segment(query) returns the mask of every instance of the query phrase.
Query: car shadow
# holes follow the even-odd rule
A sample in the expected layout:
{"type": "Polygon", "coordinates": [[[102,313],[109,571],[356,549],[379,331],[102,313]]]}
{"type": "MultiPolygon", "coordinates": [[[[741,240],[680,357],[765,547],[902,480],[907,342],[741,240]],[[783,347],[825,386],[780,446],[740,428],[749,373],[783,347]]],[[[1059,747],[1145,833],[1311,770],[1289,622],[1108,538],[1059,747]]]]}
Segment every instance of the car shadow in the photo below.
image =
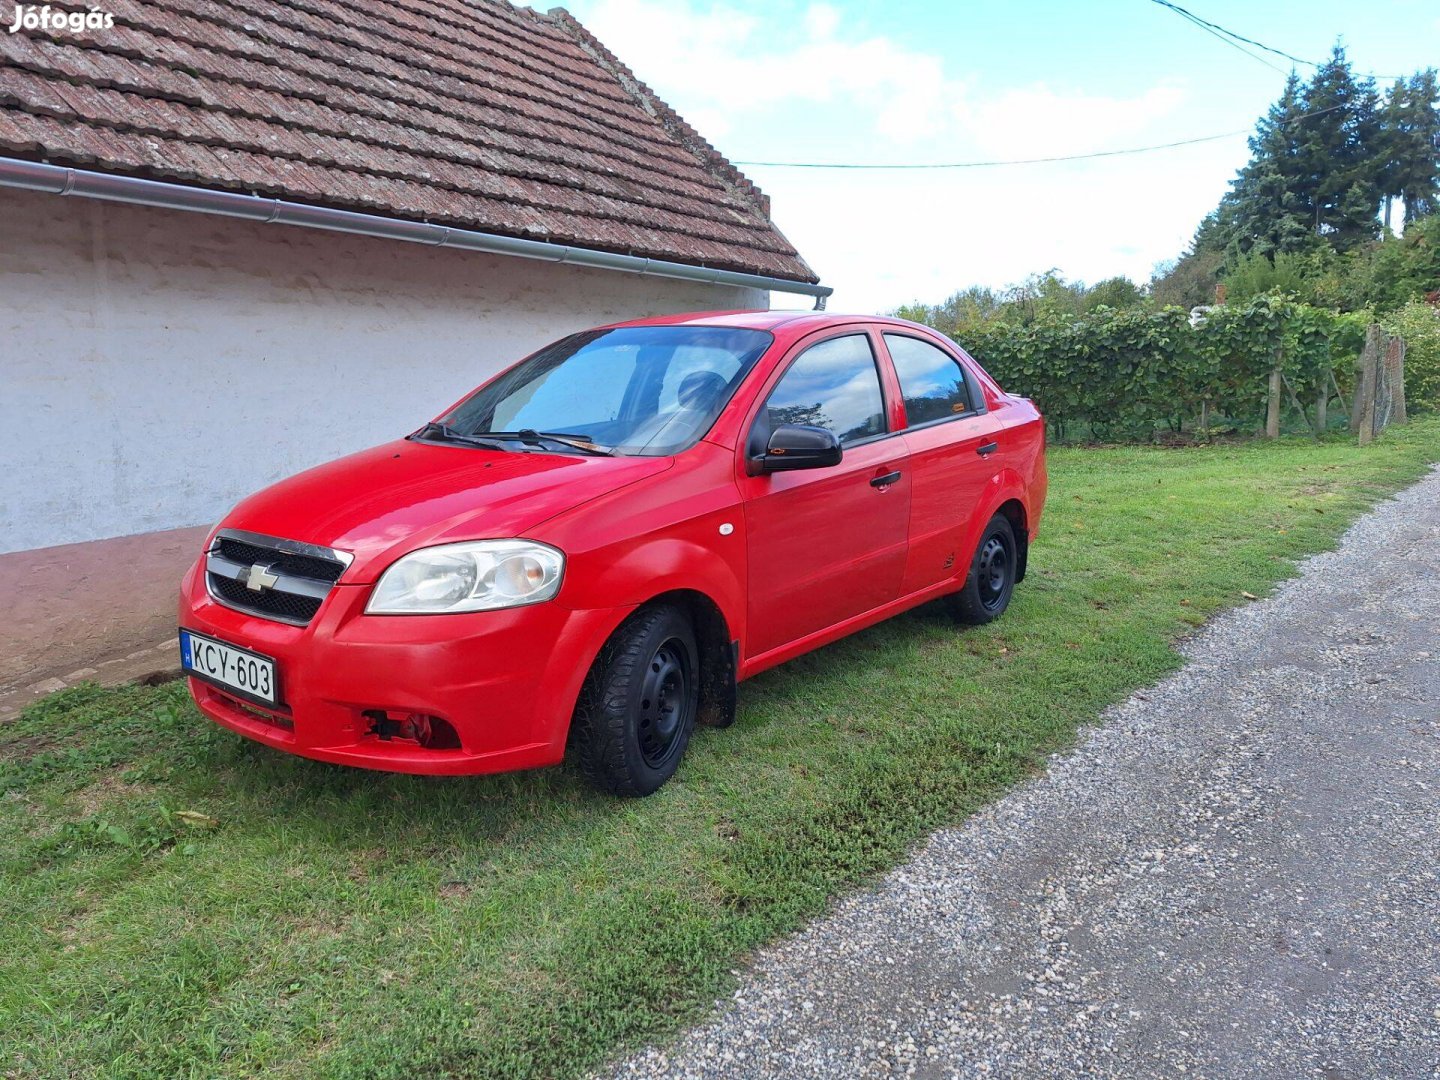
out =
{"type": "MultiPolygon", "coordinates": [[[[421,834],[431,843],[497,843],[544,818],[573,820],[584,815],[598,824],[636,812],[636,802],[613,798],[592,789],[570,757],[559,767],[507,774],[451,777],[417,776],[379,772],[318,762],[277,751],[216,727],[207,747],[190,765],[191,781],[208,772],[211,781],[198,784],[241,804],[244,813],[332,827],[336,842],[361,851],[405,837],[412,843],[421,834]]],[[[690,766],[721,750],[736,731],[750,736],[781,724],[816,698],[816,692],[842,693],[847,678],[860,666],[901,664],[927,641],[956,633],[956,625],[937,600],[764,672],[740,685],[737,724],[728,731],[699,728],[689,750],[690,766]]],[[[686,788],[683,763],[680,778],[643,803],[694,797],[686,788]]],[[[197,727],[211,725],[197,710],[187,706],[197,727]]]]}

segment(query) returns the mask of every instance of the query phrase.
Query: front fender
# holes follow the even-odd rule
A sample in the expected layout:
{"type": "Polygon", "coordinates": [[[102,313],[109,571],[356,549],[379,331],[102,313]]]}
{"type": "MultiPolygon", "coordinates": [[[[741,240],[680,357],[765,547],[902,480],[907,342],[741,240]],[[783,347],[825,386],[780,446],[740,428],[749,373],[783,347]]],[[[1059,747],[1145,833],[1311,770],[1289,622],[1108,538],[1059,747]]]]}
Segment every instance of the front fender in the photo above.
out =
{"type": "MultiPolygon", "coordinates": [[[[612,549],[579,557],[573,570],[575,588],[566,588],[563,600],[572,607],[633,609],[662,594],[682,590],[697,592],[709,598],[719,608],[733,636],[738,638],[746,609],[743,576],[743,537],[737,527],[722,552],[691,537],[671,537],[642,540],[618,553],[612,549]]],[[[705,531],[718,536],[718,530],[712,525],[705,531]]]]}
{"type": "Polygon", "coordinates": [[[698,610],[696,631],[703,651],[712,650],[702,705],[709,723],[727,724],[734,719],[734,656],[729,643],[743,638],[742,624],[746,608],[739,543],[720,553],[693,539],[669,538],[636,542],[618,554],[601,552],[577,558],[562,596],[565,603],[581,607],[602,618],[593,626],[573,684],[566,690],[572,711],[586,673],[607,640],[636,609],[663,594],[682,593],[706,597],[719,613],[719,626],[712,612],[703,616],[698,610]]]}

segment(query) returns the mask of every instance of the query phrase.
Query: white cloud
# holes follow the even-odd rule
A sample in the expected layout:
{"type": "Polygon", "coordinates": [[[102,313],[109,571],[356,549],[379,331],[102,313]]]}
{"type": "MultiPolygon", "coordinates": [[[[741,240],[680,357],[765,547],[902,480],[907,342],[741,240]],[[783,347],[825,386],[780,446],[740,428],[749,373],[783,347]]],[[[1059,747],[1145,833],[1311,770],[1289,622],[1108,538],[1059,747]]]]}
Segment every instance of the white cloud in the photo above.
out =
{"type": "Polygon", "coordinates": [[[875,123],[873,130],[893,138],[912,138],[934,131],[943,120],[947,100],[943,66],[938,56],[911,51],[884,37],[842,38],[840,14],[827,4],[811,4],[800,23],[783,22],[780,33],[746,13],[720,4],[698,9],[683,2],[661,3],[654,0],[602,0],[592,7],[578,8],[585,24],[712,141],[722,133],[712,124],[702,128],[694,117],[725,114],[724,127],[732,130],[740,114],[783,103],[802,116],[804,105],[823,104],[862,108],[875,123]]]}
{"type": "MultiPolygon", "coordinates": [[[[965,75],[961,53],[919,51],[883,34],[863,32],[828,4],[813,3],[796,18],[782,13],[762,19],[733,7],[696,0],[597,0],[574,4],[578,16],[664,98],[731,158],[875,161],[955,161],[1041,157],[1163,143],[1195,132],[1178,129],[1177,119],[1195,98],[1178,79],[1140,87],[1130,96],[1109,96],[1027,77],[1001,87],[975,84],[965,75]]],[[[745,168],[772,198],[775,220],[827,283],[836,287],[833,310],[885,310],[914,299],[937,300],[971,283],[999,286],[1052,267],[1090,282],[1122,272],[1143,281],[1156,261],[1177,255],[1244,153],[1243,139],[1166,152],[1066,164],[944,171],[858,172],[745,168]]]]}
{"type": "Polygon", "coordinates": [[[814,3],[806,10],[805,23],[808,34],[813,38],[828,38],[834,36],[840,25],[840,13],[832,5],[821,3],[814,3]]]}

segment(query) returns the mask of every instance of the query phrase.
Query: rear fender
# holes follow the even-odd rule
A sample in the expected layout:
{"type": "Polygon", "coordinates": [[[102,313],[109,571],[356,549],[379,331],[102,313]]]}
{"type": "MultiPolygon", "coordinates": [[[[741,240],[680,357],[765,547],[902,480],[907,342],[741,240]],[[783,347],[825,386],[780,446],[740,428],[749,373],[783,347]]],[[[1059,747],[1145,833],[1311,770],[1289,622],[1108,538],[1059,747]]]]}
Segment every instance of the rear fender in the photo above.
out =
{"type": "MultiPolygon", "coordinates": [[[[1033,518],[1023,479],[1015,470],[1007,468],[1000,471],[985,488],[977,505],[979,512],[973,515],[969,522],[962,549],[966,554],[955,580],[963,584],[966,579],[982,534],[990,521],[1004,504],[1013,500],[1018,501],[1023,509],[1027,534],[1033,518]]],[[[1023,576],[1028,543],[1027,537],[1016,537],[1020,547],[1020,561],[1019,576],[1023,576]]]]}

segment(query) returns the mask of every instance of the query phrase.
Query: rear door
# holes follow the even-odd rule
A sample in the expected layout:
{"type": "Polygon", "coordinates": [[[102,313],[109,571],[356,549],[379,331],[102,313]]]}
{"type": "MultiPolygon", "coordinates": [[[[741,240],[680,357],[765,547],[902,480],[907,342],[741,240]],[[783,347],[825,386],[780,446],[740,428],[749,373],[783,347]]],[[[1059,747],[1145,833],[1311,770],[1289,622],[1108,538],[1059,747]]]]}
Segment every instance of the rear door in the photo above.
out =
{"type": "Polygon", "coordinates": [[[823,426],[837,434],[843,449],[843,462],[833,467],[739,477],[748,535],[749,609],[746,655],[749,659],[818,632],[897,598],[905,570],[911,484],[905,442],[896,430],[898,413],[886,401],[873,337],[861,328],[847,328],[818,340],[808,338],[785,363],[752,419],[743,451],[748,457],[761,453],[775,424],[792,423],[823,426]]]}
{"type": "Polygon", "coordinates": [[[906,417],[904,438],[910,458],[911,489],[909,553],[901,591],[907,595],[967,570],[971,552],[962,549],[986,491],[1000,468],[997,435],[1001,426],[987,408],[982,386],[958,357],[931,340],[915,334],[887,330],[881,337],[897,377],[906,417]]]}

